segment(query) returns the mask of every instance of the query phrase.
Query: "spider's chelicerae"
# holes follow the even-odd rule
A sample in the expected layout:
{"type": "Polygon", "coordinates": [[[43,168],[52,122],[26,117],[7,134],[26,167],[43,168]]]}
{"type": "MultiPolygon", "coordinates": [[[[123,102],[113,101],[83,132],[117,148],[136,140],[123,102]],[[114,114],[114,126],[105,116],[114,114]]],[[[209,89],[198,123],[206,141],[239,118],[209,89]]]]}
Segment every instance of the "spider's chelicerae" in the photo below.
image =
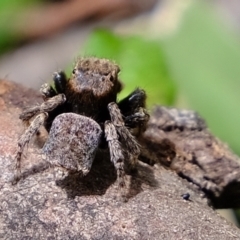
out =
{"type": "Polygon", "coordinates": [[[95,155],[97,149],[108,145],[110,154],[110,158],[116,169],[119,186],[124,189],[125,184],[124,179],[125,171],[124,164],[133,168],[136,163],[141,150],[135,138],[136,135],[141,134],[150,116],[146,113],[145,106],[146,95],[144,90],[138,88],[121,101],[117,102],[117,94],[122,90],[122,85],[118,78],[119,68],[116,64],[106,59],[93,58],[79,58],[72,72],[72,76],[67,80],[65,73],[61,71],[53,74],[54,87],[48,84],[43,84],[40,90],[44,101],[41,105],[35,106],[24,110],[20,116],[21,121],[28,123],[28,127],[25,132],[18,141],[18,149],[16,159],[16,172],[15,181],[20,180],[20,170],[21,158],[24,148],[38,131],[41,126],[44,126],[49,133],[48,137],[42,149],[48,161],[53,165],[60,166],[70,171],[82,172],[83,176],[87,174],[91,168],[95,155]]]}

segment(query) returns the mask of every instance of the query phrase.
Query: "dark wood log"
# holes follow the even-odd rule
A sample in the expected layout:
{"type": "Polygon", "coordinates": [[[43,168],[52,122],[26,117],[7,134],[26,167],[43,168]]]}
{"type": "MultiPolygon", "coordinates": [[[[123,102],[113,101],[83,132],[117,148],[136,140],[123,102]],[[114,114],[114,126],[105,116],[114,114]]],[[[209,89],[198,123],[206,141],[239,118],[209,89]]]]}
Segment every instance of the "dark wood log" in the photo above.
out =
{"type": "Polygon", "coordinates": [[[228,146],[212,135],[208,129],[204,121],[198,114],[193,111],[162,107],[156,107],[152,114],[145,133],[142,139],[143,151],[142,160],[153,163],[157,162],[177,172],[179,176],[184,178],[198,186],[207,196],[215,208],[240,208],[240,161],[239,157],[232,153],[228,146]]]}
{"type": "MultiPolygon", "coordinates": [[[[17,141],[24,128],[18,117],[23,108],[41,102],[39,95],[34,91],[6,81],[0,80],[0,165],[1,169],[0,182],[0,239],[7,239],[186,239],[239,239],[240,231],[237,227],[226,221],[208,205],[208,199],[201,188],[201,183],[192,181],[193,175],[189,178],[191,182],[178,176],[175,172],[157,164],[152,165],[142,162],[138,162],[138,170],[135,174],[127,176],[128,190],[128,201],[123,203],[119,195],[114,168],[110,162],[107,154],[99,153],[89,174],[82,178],[74,173],[66,176],[62,169],[56,167],[50,168],[43,162],[38,148],[33,143],[29,145],[24,157],[22,167],[22,179],[14,187],[11,183],[13,176],[15,162],[14,157],[17,147],[17,141]],[[189,198],[185,196],[182,194],[189,194],[189,198]]],[[[178,174],[182,168],[177,163],[182,161],[186,153],[180,147],[184,142],[179,145],[165,133],[165,140],[156,137],[157,132],[150,134],[152,126],[160,124],[155,120],[151,120],[143,140],[144,144],[149,144],[149,149],[155,149],[161,143],[166,149],[160,154],[151,152],[152,158],[145,154],[145,161],[170,162],[171,168],[175,164],[178,174]]],[[[218,187],[218,192],[222,191],[226,185],[213,181],[218,187]]],[[[226,158],[235,163],[235,158],[231,158],[232,154],[229,152],[226,158]]],[[[189,135],[183,135],[184,131],[179,131],[182,140],[189,135]]],[[[198,147],[203,155],[207,149],[198,147]]],[[[217,140],[210,146],[219,146],[217,140]]],[[[155,113],[152,119],[156,119],[158,113],[155,113]]],[[[222,175],[216,178],[217,172],[214,179],[221,179],[222,175]]],[[[211,156],[208,150],[206,156],[211,156]]],[[[196,163],[196,169],[201,169],[196,163]]],[[[205,188],[210,191],[215,188],[205,188]]],[[[178,132],[175,128],[176,139],[178,132]]],[[[183,171],[185,177],[187,173],[183,171]]]]}

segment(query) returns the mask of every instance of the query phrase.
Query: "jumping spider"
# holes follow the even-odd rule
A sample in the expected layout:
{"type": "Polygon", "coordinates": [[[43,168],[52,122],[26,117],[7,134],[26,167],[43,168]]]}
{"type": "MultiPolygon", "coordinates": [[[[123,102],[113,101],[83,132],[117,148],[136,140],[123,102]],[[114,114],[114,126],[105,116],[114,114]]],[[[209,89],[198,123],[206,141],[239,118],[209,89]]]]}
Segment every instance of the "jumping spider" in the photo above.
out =
{"type": "Polygon", "coordinates": [[[109,146],[110,158],[116,169],[119,188],[124,189],[125,184],[124,180],[125,170],[124,165],[134,168],[140,153],[140,149],[135,137],[142,132],[149,118],[145,108],[146,95],[144,90],[138,88],[121,101],[117,102],[117,94],[122,90],[122,85],[118,78],[119,68],[116,64],[106,59],[93,58],[79,58],[72,72],[72,76],[67,80],[65,73],[61,71],[53,74],[54,87],[48,84],[43,84],[40,90],[43,97],[44,102],[40,105],[29,108],[23,111],[20,116],[21,120],[28,124],[28,128],[18,141],[18,149],[16,157],[16,172],[15,181],[17,182],[20,178],[21,158],[24,148],[38,131],[41,126],[44,126],[49,133],[48,137],[42,149],[50,164],[60,166],[70,171],[82,172],[83,176],[89,172],[97,149],[109,146]]]}

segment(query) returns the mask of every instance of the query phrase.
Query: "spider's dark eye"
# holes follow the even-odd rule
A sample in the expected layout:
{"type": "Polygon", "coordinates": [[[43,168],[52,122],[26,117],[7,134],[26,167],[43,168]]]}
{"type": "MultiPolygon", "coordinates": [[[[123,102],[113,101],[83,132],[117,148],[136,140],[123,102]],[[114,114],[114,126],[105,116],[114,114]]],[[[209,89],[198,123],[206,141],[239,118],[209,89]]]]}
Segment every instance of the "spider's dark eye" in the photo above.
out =
{"type": "Polygon", "coordinates": [[[75,74],[76,73],[76,69],[73,69],[72,74],[75,74]]]}
{"type": "Polygon", "coordinates": [[[110,81],[113,82],[114,80],[114,78],[111,74],[110,79],[110,81]]]}

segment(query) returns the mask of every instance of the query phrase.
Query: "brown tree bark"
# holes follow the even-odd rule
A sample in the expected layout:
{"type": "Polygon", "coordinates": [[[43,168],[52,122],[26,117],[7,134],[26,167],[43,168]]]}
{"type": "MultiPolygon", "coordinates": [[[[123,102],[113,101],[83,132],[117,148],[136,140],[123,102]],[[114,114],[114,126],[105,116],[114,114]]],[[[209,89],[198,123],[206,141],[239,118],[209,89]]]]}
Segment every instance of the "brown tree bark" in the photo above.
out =
{"type": "Polygon", "coordinates": [[[23,178],[16,186],[11,184],[15,165],[14,157],[17,147],[17,141],[24,128],[18,117],[23,108],[41,102],[39,95],[34,91],[1,79],[0,84],[0,164],[1,168],[0,183],[0,239],[7,239],[172,239],[239,239],[240,230],[224,219],[208,205],[212,204],[216,207],[239,207],[239,192],[237,187],[239,183],[239,165],[238,158],[208,132],[204,123],[195,113],[187,112],[159,107],[153,114],[142,140],[142,154],[141,159],[147,163],[139,161],[137,173],[127,176],[128,188],[128,202],[122,202],[119,196],[114,168],[110,162],[107,154],[99,152],[89,174],[82,178],[74,173],[64,177],[62,169],[46,167],[40,156],[40,150],[33,144],[29,145],[24,157],[22,167],[22,174],[23,178]],[[184,200],[181,194],[190,193],[190,200],[184,200]],[[231,200],[232,195],[235,199],[231,200]]]}
{"type": "Polygon", "coordinates": [[[16,29],[24,39],[29,39],[42,37],[51,35],[62,30],[71,25],[81,22],[85,20],[94,19],[100,20],[104,18],[118,19],[123,18],[141,13],[149,10],[154,7],[157,2],[156,0],[144,0],[140,1],[132,0],[100,0],[96,1],[92,0],[73,0],[69,1],[63,1],[39,5],[35,5],[37,6],[29,9],[19,16],[15,16],[15,20],[14,25],[16,29]]]}
{"type": "Polygon", "coordinates": [[[175,171],[180,176],[188,180],[198,186],[200,190],[204,192],[215,208],[240,208],[240,164],[239,157],[233,154],[226,144],[223,143],[209,132],[203,119],[199,117],[196,112],[171,108],[157,107],[153,112],[146,131],[142,139],[143,151],[142,157],[143,161],[160,163],[170,169],[175,171]]]}

